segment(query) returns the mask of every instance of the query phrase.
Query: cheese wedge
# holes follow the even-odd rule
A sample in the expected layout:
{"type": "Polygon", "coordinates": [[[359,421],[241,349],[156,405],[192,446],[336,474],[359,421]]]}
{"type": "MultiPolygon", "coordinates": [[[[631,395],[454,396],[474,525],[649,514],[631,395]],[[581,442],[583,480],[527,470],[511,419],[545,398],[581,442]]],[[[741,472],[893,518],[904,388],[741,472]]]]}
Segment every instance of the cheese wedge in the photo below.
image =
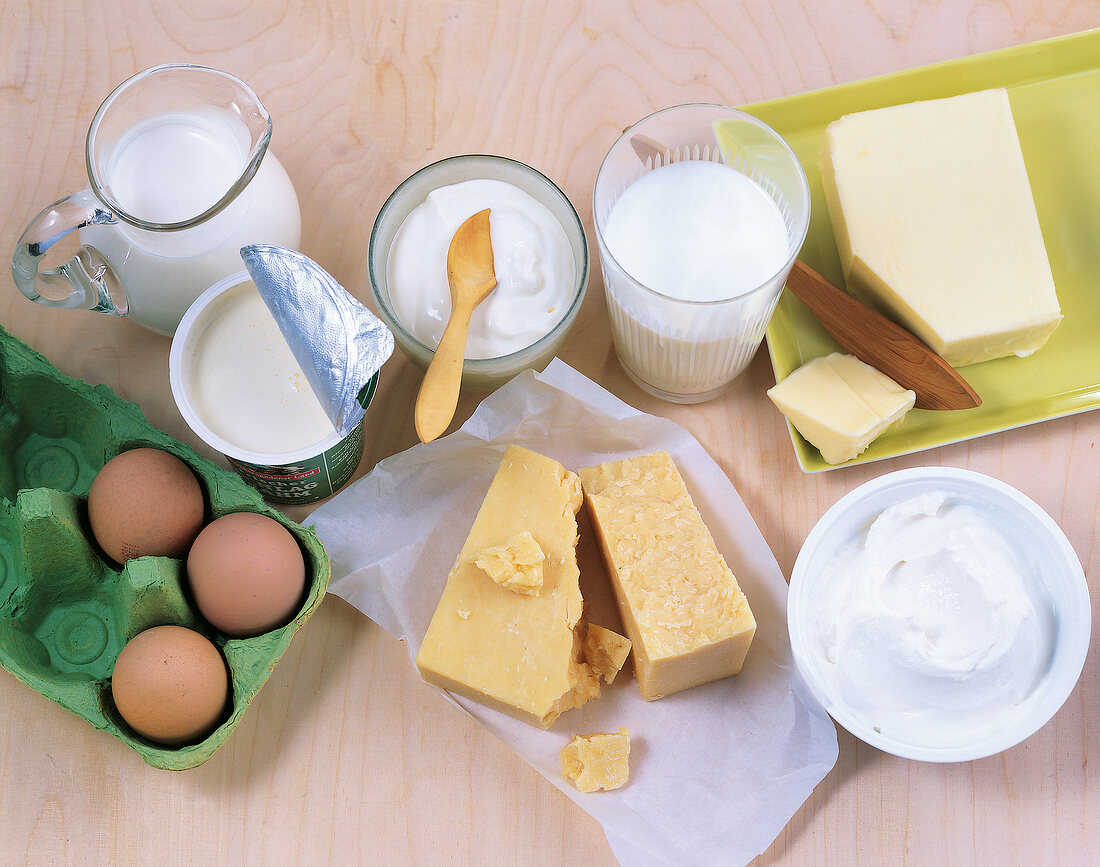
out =
{"type": "Polygon", "coordinates": [[[415,661],[424,680],[545,729],[564,711],[599,695],[599,677],[583,659],[584,620],[575,547],[578,539],[576,516],[583,499],[578,477],[553,460],[517,446],[509,446],[448,579],[415,661]],[[541,551],[541,586],[530,596],[497,582],[477,561],[498,565],[506,559],[501,553],[526,548],[524,535],[529,533],[541,551]]]}
{"type": "Polygon", "coordinates": [[[1061,311],[1006,90],[994,89],[948,98],[910,103],[847,115],[826,127],[819,160],[826,199],[848,289],[913,331],[952,365],[959,366],[1010,355],[1028,356],[1042,346],[1062,320],[1061,311]]]}
{"type": "Polygon", "coordinates": [[[616,599],[634,654],[634,671],[643,698],[651,700],[740,672],[757,626],[747,601],[698,512],[669,453],[663,452],[601,464],[580,471],[585,497],[608,566],[616,599]]]}
{"type": "Polygon", "coordinates": [[[901,421],[915,403],[915,393],[900,386],[888,376],[851,355],[835,353],[813,359],[793,372],[767,392],[772,401],[805,439],[819,449],[825,461],[832,464],[842,463],[858,456],[882,433],[901,421]]]}

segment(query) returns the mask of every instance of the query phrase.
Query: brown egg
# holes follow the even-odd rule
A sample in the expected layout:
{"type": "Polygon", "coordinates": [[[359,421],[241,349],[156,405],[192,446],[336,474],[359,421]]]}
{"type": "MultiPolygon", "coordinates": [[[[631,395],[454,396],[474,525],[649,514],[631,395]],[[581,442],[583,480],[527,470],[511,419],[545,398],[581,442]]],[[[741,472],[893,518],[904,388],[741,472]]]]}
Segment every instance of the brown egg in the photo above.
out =
{"type": "Polygon", "coordinates": [[[215,728],[224,715],[229,697],[229,683],[225,662],[216,647],[203,635],[182,626],[164,625],[145,630],[130,640],[119,653],[111,678],[112,697],[119,713],[130,727],[148,739],[162,744],[177,745],[198,741],[215,728]]]}
{"type": "Polygon", "coordinates": [[[121,453],[107,462],[94,478],[88,496],[88,515],[93,535],[105,553],[120,564],[136,557],[149,555],[182,558],[201,529],[204,518],[204,502],[202,490],[195,475],[183,461],[167,452],[152,448],[137,448],[121,453]]]}
{"type": "Polygon", "coordinates": [[[218,518],[204,528],[194,542],[187,558],[187,575],[196,604],[203,616],[218,630],[233,637],[255,636],[283,625],[291,618],[301,602],[305,588],[305,562],[296,538],[281,524],[272,518],[252,512],[235,512],[218,518]]]}

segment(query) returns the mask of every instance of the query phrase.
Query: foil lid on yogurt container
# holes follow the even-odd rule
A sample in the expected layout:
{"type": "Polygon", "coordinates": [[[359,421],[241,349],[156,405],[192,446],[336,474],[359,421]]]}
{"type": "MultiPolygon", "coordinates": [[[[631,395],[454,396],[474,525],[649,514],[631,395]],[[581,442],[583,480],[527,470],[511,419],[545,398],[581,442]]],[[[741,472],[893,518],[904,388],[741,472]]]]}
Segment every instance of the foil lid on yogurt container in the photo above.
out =
{"type": "Polygon", "coordinates": [[[290,347],[308,382],[340,435],[348,435],[362,418],[372,393],[371,380],[394,350],[394,338],[387,326],[314,261],[300,253],[276,245],[258,244],[243,247],[240,252],[252,280],[290,347]]]}

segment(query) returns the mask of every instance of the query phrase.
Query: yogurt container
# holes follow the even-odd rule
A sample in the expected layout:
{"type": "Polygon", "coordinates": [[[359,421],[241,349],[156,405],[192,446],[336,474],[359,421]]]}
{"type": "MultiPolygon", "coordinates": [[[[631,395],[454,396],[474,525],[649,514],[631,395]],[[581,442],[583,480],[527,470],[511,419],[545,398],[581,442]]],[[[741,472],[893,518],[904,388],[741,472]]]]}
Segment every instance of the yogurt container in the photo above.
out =
{"type": "MultiPolygon", "coordinates": [[[[222,453],[242,476],[271,502],[292,505],[309,504],[330,496],[350,479],[363,455],[362,421],[345,437],[337,433],[247,272],[240,272],[214,284],[190,306],[173,338],[169,362],[170,383],[177,406],[191,430],[208,445],[222,453]]],[[[368,406],[378,385],[376,373],[359,399],[364,407],[368,406]]]]}
{"type": "Polygon", "coordinates": [[[981,474],[956,468],[917,468],[888,474],[856,488],[830,508],[807,537],[793,569],[788,600],[788,624],[795,664],[814,695],[839,724],[866,743],[904,758],[940,762],[966,761],[992,755],[1017,744],[1043,726],[1065,702],[1081,673],[1090,640],[1092,611],[1082,566],[1062,531],[1040,507],[1010,486],[981,474]]]}

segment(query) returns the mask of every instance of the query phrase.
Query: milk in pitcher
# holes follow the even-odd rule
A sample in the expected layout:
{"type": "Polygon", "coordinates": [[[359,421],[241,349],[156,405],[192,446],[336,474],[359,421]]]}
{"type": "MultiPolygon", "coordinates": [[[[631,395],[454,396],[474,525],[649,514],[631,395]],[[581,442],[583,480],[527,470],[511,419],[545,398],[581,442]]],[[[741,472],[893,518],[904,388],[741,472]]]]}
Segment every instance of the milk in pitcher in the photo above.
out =
{"type": "MultiPolygon", "coordinates": [[[[86,226],[80,229],[81,243],[96,247],[111,263],[128,289],[129,316],[162,333],[171,334],[192,300],[220,279],[241,269],[240,247],[254,243],[270,243],[297,249],[301,228],[298,200],[286,171],[269,149],[248,186],[223,211],[196,225],[179,231],[163,232],[145,230],[123,223],[113,226],[86,226]],[[178,260],[190,260],[184,268],[178,260]]],[[[159,115],[144,120],[119,140],[107,163],[111,192],[129,213],[147,222],[166,224],[188,221],[215,205],[239,179],[249,157],[249,134],[243,123],[226,111],[211,110],[159,115]]]]}

